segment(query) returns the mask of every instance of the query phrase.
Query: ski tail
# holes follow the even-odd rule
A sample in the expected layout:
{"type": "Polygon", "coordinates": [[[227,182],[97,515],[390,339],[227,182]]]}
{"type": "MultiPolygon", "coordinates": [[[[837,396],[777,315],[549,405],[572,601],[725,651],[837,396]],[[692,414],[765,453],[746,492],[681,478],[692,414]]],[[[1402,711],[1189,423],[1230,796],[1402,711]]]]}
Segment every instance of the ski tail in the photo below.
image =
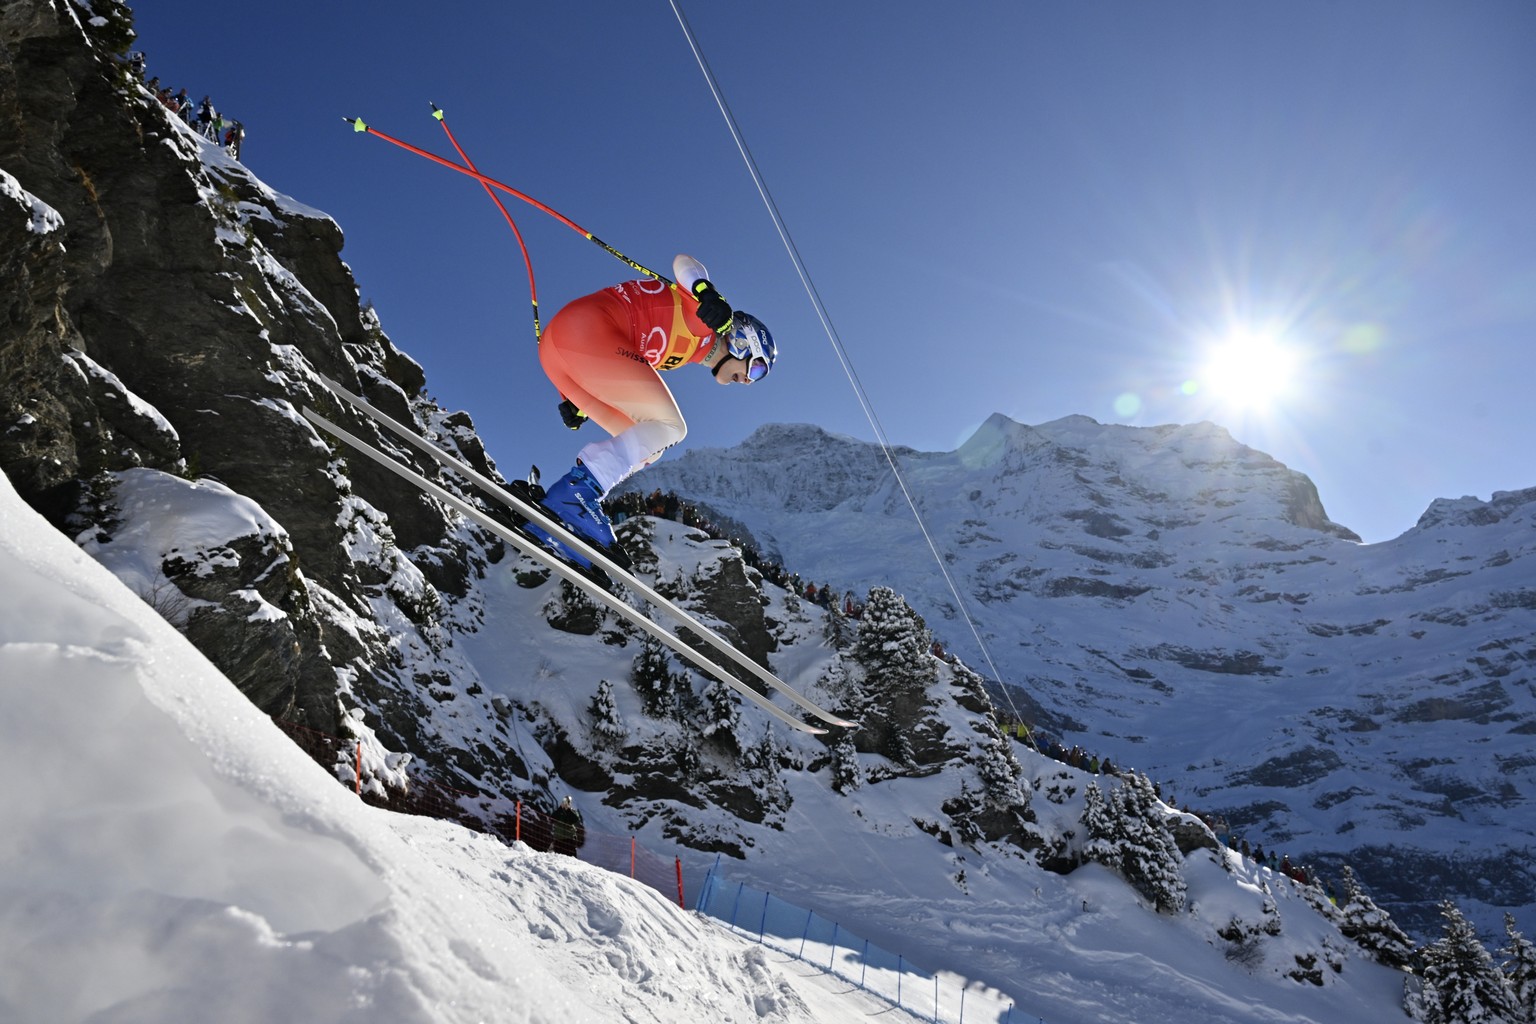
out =
{"type": "Polygon", "coordinates": [[[824,709],[741,652],[732,644],[675,603],[640,580],[611,558],[606,549],[592,544],[587,539],[572,531],[542,506],[530,504],[388,415],[331,379],[317,374],[317,378],[333,395],[442,465],[468,480],[484,493],[514,509],[557,539],[560,543],[590,559],[595,567],[618,579],[667,616],[699,636],[703,643],[763,684],[784,695],[803,710],[829,724],[844,728],[857,727],[853,723],[824,709]]]}
{"type": "MultiPolygon", "coordinates": [[[[353,449],[500,538],[660,641],[700,669],[733,689],[741,696],[792,728],[812,734],[826,734],[826,729],[802,720],[736,676],[730,669],[625,602],[620,596],[568,563],[528,536],[504,525],[489,515],[313,410],[306,408],[301,412],[307,420],[353,449]]],[[[707,628],[690,618],[689,630],[708,632],[707,628]]],[[[783,693],[799,695],[785,684],[779,683],[783,693]]],[[[620,576],[627,583],[634,579],[626,573],[620,576]]],[[[811,703],[801,695],[799,702],[811,703]]]]}

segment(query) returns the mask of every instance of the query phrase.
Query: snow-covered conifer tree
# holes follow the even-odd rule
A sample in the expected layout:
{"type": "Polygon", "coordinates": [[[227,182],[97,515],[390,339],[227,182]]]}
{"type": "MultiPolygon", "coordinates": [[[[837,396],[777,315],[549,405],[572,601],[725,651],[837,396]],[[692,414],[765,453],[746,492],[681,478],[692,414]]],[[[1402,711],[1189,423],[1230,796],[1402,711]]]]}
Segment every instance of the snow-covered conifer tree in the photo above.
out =
{"type": "Polygon", "coordinates": [[[1179,911],[1184,905],[1188,887],[1182,875],[1183,858],[1165,821],[1151,783],[1145,776],[1133,775],[1130,779],[1114,788],[1106,799],[1096,781],[1090,781],[1085,792],[1085,805],[1082,819],[1085,835],[1083,854],[1087,859],[1113,868],[1135,888],[1154,903],[1158,910],[1179,911]]]}
{"type": "Polygon", "coordinates": [[[983,797],[987,804],[994,808],[1022,808],[1027,805],[1029,793],[1018,784],[1023,769],[1014,756],[1009,741],[999,732],[994,729],[976,752],[975,766],[983,786],[983,797]]]}
{"type": "Polygon", "coordinates": [[[1341,872],[1341,890],[1339,908],[1343,918],[1340,930],[1344,935],[1369,952],[1380,962],[1392,967],[1405,968],[1412,964],[1414,956],[1413,942],[1361,887],[1350,867],[1346,865],[1341,872]]]}
{"type": "Polygon", "coordinates": [[[741,719],[741,707],[739,699],[730,687],[718,680],[712,678],[704,693],[704,714],[701,726],[702,734],[732,753],[739,752],[740,748],[737,732],[741,719]]]}
{"type": "Polygon", "coordinates": [[[1118,871],[1120,867],[1120,852],[1118,842],[1119,829],[1113,809],[1095,780],[1090,780],[1084,794],[1084,808],[1081,820],[1083,828],[1084,839],[1082,854],[1085,859],[1108,866],[1118,871]]]}
{"type": "Polygon", "coordinates": [[[1516,929],[1513,915],[1506,913],[1504,918],[1507,940],[1499,953],[1505,958],[1501,966],[1508,981],[1517,1005],[1525,1015],[1525,1021],[1536,1024],[1536,946],[1516,929]]]}
{"type": "Polygon", "coordinates": [[[907,680],[925,685],[936,679],[936,672],[927,659],[933,639],[921,617],[892,589],[885,587],[871,588],[859,626],[854,651],[860,662],[870,669],[898,672],[907,680]]]}
{"type": "Polygon", "coordinates": [[[836,650],[843,650],[849,647],[855,637],[855,623],[843,614],[839,608],[834,607],[828,611],[823,633],[824,637],[829,645],[836,650]]]}
{"type": "Polygon", "coordinates": [[[656,718],[666,717],[672,713],[677,703],[677,678],[671,670],[667,653],[662,643],[648,635],[641,638],[640,650],[633,661],[630,680],[642,699],[642,704],[646,714],[656,718]]]}
{"type": "Polygon", "coordinates": [[[1144,775],[1134,774],[1117,789],[1112,798],[1118,822],[1123,830],[1121,841],[1121,871],[1127,879],[1161,910],[1176,912],[1184,907],[1187,888],[1182,872],[1183,857],[1171,832],[1151,781],[1144,775]]]}
{"type": "Polygon", "coordinates": [[[770,729],[765,727],[761,740],[743,752],[742,763],[753,788],[766,808],[782,811],[788,808],[791,799],[780,773],[783,750],[770,729]]]}
{"type": "Polygon", "coordinates": [[[817,688],[831,698],[824,706],[837,711],[855,721],[859,721],[865,708],[863,690],[850,675],[848,663],[841,654],[830,659],[817,680],[817,688]]]}
{"type": "Polygon", "coordinates": [[[866,780],[863,767],[858,758],[858,753],[851,730],[841,730],[831,749],[831,784],[834,791],[845,795],[862,787],[866,780]]]}
{"type": "Polygon", "coordinates": [[[1426,1024],[1524,1024],[1525,1019],[1508,982],[1478,938],[1474,929],[1452,901],[1446,900],[1440,906],[1445,925],[1442,938],[1424,947],[1418,954],[1418,971],[1424,985],[1413,1009],[1426,1024]]]}
{"type": "Polygon", "coordinates": [[[600,745],[617,745],[622,743],[627,736],[627,730],[613,695],[612,687],[609,681],[605,679],[600,681],[598,688],[591,701],[588,708],[592,731],[595,739],[600,745]]]}
{"type": "Polygon", "coordinates": [[[878,751],[901,765],[914,763],[910,730],[921,715],[928,689],[937,681],[937,664],[930,654],[932,638],[921,618],[891,588],[874,587],[869,594],[852,651],[854,660],[863,669],[862,704],[858,710],[864,748],[878,751]]]}

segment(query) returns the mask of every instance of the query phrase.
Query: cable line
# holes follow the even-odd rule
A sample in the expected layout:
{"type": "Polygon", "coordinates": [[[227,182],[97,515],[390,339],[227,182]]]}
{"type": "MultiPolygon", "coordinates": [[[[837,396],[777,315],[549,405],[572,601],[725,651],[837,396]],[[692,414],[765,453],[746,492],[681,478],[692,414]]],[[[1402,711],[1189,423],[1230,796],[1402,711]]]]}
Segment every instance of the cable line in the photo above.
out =
{"type": "MultiPolygon", "coordinates": [[[[1016,718],[1022,719],[954,579],[951,575],[900,470],[885,431],[853,366],[852,362],[770,192],[699,42],[677,0],[668,0],[729,130],[810,300],[890,468],[935,561],[992,674],[1016,718]]],[[[1028,743],[1038,750],[1031,730],[1028,743]]]]}

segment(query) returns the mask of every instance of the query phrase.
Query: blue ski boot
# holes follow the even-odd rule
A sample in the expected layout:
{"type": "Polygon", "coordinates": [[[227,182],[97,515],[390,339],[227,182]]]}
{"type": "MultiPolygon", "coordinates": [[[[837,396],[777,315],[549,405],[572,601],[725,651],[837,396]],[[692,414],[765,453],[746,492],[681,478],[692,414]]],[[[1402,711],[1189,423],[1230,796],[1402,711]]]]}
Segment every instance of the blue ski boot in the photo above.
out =
{"type": "MultiPolygon", "coordinates": [[[[579,460],[572,470],[548,488],[541,503],[544,507],[575,533],[601,548],[626,568],[629,560],[618,546],[611,522],[601,505],[602,492],[598,482],[579,460]]],[[[549,533],[530,522],[526,528],[562,557],[583,568],[591,568],[590,560],[556,540],[549,533]]]]}

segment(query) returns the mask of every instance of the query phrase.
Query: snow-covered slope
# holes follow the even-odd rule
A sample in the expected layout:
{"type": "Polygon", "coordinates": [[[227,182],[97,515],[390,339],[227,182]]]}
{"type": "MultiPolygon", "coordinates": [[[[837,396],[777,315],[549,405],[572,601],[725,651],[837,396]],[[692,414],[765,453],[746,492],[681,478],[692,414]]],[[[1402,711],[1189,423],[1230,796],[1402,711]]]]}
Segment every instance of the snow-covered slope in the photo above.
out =
{"type": "MultiPolygon", "coordinates": [[[[995,415],[954,453],[897,452],[902,476],[1000,676],[1043,706],[1028,713],[1064,739],[1153,775],[1182,803],[1225,818],[1252,841],[1325,865],[1350,860],[1398,916],[1425,935],[1436,927],[1432,904],[1446,894],[1468,902],[1486,933],[1498,931],[1500,910],[1536,907],[1536,881],[1525,855],[1535,830],[1536,760],[1528,753],[1536,722],[1536,489],[1435,503],[1412,531],[1389,543],[1365,546],[1327,517],[1310,481],[1210,424],[1131,429],[1076,416],[1030,428],[995,415]]],[[[874,583],[898,588],[948,645],[974,665],[987,665],[879,448],[807,426],[764,427],[734,450],[697,449],[647,469],[626,486],[674,491],[743,526],[762,547],[810,580],[860,592],[874,583]]]]}
{"type": "MultiPolygon", "coordinates": [[[[202,1022],[338,1021],[401,1022],[676,1020],[830,1022],[892,1012],[888,1005],[812,967],[737,938],[709,920],[679,911],[660,894],[580,862],[501,843],[445,823],[370,809],[307,758],[155,612],[28,508],[0,477],[0,751],[9,783],[0,793],[0,1018],[22,1024],[202,1022]]],[[[1401,976],[1366,960],[1286,882],[1243,864],[1228,876],[1210,856],[1190,860],[1191,912],[1174,920],[1142,906],[1119,879],[1093,866],[1065,878],[1015,863],[999,872],[977,861],[966,893],[933,876],[925,861],[903,861],[897,839],[848,845],[810,796],[765,863],[790,862],[788,847],[819,842],[841,867],[820,884],[847,886],[847,898],[895,905],[925,957],[965,957],[1016,976],[1020,1012],[1058,1024],[1114,1019],[1294,1022],[1395,1019],[1401,976]],[[1278,935],[1240,961],[1209,932],[1236,919],[1269,924],[1278,935]],[[1323,970],[1320,988],[1282,976],[1303,956],[1319,954],[1341,971],[1323,970]]],[[[214,491],[160,495],[163,512],[215,533],[233,519],[214,491]]],[[[1080,775],[1039,759],[1050,815],[1074,819],[1080,775]]],[[[968,1019],[995,1019],[1000,1005],[976,989],[968,1019]]]]}
{"type": "MultiPolygon", "coordinates": [[[[8,781],[0,795],[0,1018],[12,1024],[249,1022],[658,1021],[831,1021],[878,1012],[886,1006],[812,970],[787,969],[764,951],[678,909],[654,890],[577,861],[514,847],[433,819],[400,815],[367,807],[303,753],[151,608],[25,506],[0,478],[0,757],[8,781]]],[[[163,498],[162,512],[219,533],[240,501],[220,502],[218,490],[163,498]]]]}

